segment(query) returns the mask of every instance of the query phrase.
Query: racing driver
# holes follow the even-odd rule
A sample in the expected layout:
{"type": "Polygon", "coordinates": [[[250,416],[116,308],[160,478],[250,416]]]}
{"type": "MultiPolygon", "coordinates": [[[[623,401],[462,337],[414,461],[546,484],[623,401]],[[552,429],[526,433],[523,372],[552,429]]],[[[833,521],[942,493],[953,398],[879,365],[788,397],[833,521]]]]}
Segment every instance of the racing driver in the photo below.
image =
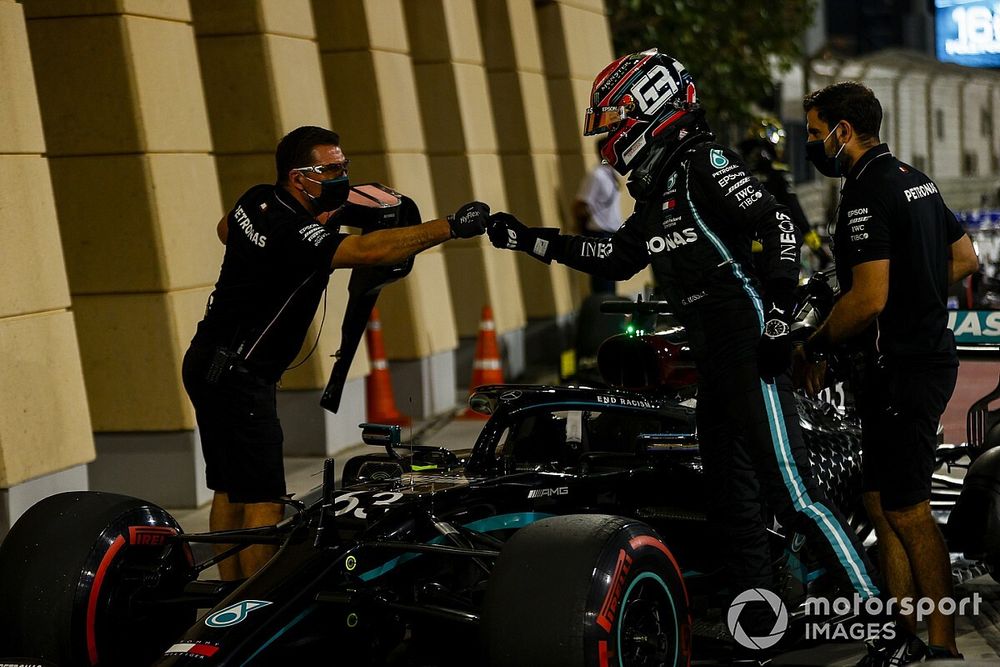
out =
{"type": "Polygon", "coordinates": [[[788,371],[791,353],[789,323],[799,271],[800,236],[790,216],[759,183],[736,152],[714,142],[697,99],[694,80],[681,63],[654,49],[616,59],[596,77],[585,119],[585,135],[610,134],[601,155],[618,173],[629,177],[627,187],[637,202],[634,212],[610,239],[563,235],[556,229],[527,227],[509,213],[492,214],[487,230],[493,246],[523,251],[546,263],[556,260],[577,270],[623,281],[651,263],[676,315],[687,329],[698,372],[697,422],[703,462],[714,500],[709,516],[721,533],[732,596],[752,587],[774,587],[762,507],[764,498],[784,528],[805,535],[837,576],[864,600],[879,593],[854,535],[837,509],[829,503],[813,478],[799,427],[788,371]],[[759,276],[751,273],[751,241],[756,235],[764,246],[759,276]]]}

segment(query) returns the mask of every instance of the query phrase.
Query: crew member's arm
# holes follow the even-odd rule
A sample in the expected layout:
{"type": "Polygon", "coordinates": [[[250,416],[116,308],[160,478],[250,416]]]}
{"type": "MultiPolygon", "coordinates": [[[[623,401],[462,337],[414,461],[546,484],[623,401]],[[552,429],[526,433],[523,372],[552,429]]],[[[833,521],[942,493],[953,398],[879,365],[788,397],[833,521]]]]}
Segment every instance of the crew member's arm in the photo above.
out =
{"type": "Polygon", "coordinates": [[[886,305],[890,275],[890,248],[889,215],[883,203],[875,196],[865,191],[844,194],[840,205],[841,217],[836,224],[846,226],[837,253],[837,261],[851,268],[851,285],[849,290],[842,294],[826,320],[806,343],[803,356],[813,367],[805,373],[805,388],[808,394],[814,395],[823,388],[825,370],[825,354],[828,349],[861,333],[877,318],[886,305]]]}
{"type": "Polygon", "coordinates": [[[228,214],[222,217],[217,225],[217,235],[221,243],[224,245],[226,244],[228,236],[228,214]]]}
{"type": "Polygon", "coordinates": [[[960,238],[951,244],[950,249],[949,272],[949,286],[965,278],[979,270],[979,260],[972,242],[966,233],[960,238]]]}
{"type": "Polygon", "coordinates": [[[827,347],[841,343],[865,331],[882,311],[886,305],[888,294],[890,263],[888,259],[879,259],[855,265],[852,269],[852,285],[850,290],[841,296],[832,309],[828,317],[811,339],[811,344],[827,347]]]}
{"type": "Polygon", "coordinates": [[[626,280],[649,264],[648,249],[638,229],[638,214],[634,214],[609,238],[601,238],[572,235],[561,235],[558,229],[546,227],[527,227],[510,213],[501,212],[490,216],[488,232],[491,243],[496,247],[522,251],[547,264],[553,260],[583,272],[612,280],[626,280]]]}
{"type": "Polygon", "coordinates": [[[469,238],[483,233],[489,217],[489,206],[480,202],[472,202],[462,206],[455,214],[445,219],[439,219],[417,225],[374,231],[367,234],[346,236],[337,247],[331,262],[333,268],[343,268],[372,265],[386,265],[397,264],[418,253],[452,238],[469,238]]]}
{"type": "Polygon", "coordinates": [[[964,231],[951,210],[945,207],[945,214],[947,237],[949,243],[948,284],[952,285],[979,270],[979,260],[970,237],[964,231]]]}
{"type": "Polygon", "coordinates": [[[451,230],[447,220],[439,219],[412,226],[374,231],[367,234],[346,236],[339,245],[332,259],[332,268],[347,268],[371,265],[389,265],[402,262],[411,256],[445,241],[451,238],[451,230]]]}

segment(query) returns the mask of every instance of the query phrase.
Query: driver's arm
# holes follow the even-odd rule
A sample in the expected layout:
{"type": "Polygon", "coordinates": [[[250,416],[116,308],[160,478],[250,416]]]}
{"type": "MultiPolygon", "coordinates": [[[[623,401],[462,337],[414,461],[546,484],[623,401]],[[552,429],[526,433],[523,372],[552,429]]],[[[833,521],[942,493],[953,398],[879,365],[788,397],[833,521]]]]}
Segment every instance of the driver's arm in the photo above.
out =
{"type": "Polygon", "coordinates": [[[648,265],[649,255],[645,240],[639,232],[639,214],[635,213],[609,238],[603,238],[560,234],[558,229],[545,227],[527,227],[510,213],[498,213],[491,216],[488,232],[491,243],[496,247],[522,251],[543,262],[549,263],[553,260],[583,272],[612,280],[626,280],[648,265]]]}
{"type": "Polygon", "coordinates": [[[793,291],[798,283],[802,237],[787,209],[777,203],[775,199],[760,183],[736,152],[724,147],[708,145],[694,151],[690,161],[691,193],[707,206],[713,206],[722,217],[747,228],[747,236],[758,238],[763,246],[760,279],[768,300],[784,309],[790,309],[793,291]]]}
{"type": "Polygon", "coordinates": [[[561,263],[577,270],[611,280],[627,280],[647,266],[649,262],[648,250],[644,240],[637,232],[639,224],[638,215],[634,214],[609,238],[602,238],[576,235],[560,235],[554,245],[555,249],[552,258],[561,263]]]}

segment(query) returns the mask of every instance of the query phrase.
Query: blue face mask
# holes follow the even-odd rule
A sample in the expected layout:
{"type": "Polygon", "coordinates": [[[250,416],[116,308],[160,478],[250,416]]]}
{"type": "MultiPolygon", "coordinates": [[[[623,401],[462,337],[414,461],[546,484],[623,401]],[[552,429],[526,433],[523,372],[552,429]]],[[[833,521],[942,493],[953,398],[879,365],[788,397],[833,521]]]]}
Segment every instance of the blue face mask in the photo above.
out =
{"type": "Polygon", "coordinates": [[[316,213],[329,212],[336,210],[342,206],[347,201],[350,189],[349,176],[345,174],[341,176],[333,179],[320,181],[306,177],[308,180],[321,185],[321,194],[315,197],[307,192],[305,193],[310,199],[314,208],[316,213]]]}
{"type": "Polygon", "coordinates": [[[819,172],[825,176],[835,178],[842,175],[841,170],[840,156],[846,144],[842,144],[834,156],[827,155],[825,149],[825,144],[828,139],[833,136],[839,124],[839,122],[830,132],[825,139],[807,142],[805,146],[806,157],[815,167],[819,172]]]}

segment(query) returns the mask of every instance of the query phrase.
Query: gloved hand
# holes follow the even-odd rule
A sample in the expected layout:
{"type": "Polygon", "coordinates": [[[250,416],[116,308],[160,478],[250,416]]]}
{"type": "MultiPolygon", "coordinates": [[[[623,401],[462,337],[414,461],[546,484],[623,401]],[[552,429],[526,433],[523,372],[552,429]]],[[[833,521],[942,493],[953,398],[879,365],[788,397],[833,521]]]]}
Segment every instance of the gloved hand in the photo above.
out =
{"type": "Polygon", "coordinates": [[[487,232],[493,247],[524,251],[547,263],[551,262],[555,248],[553,241],[559,236],[559,229],[540,227],[534,228],[526,226],[510,213],[500,212],[490,216],[487,232]]]}
{"type": "Polygon", "coordinates": [[[476,201],[464,204],[454,214],[447,216],[452,238],[470,238],[483,234],[489,219],[490,210],[488,204],[476,201]]]}
{"type": "Polygon", "coordinates": [[[761,378],[769,383],[788,370],[791,362],[793,347],[790,324],[794,308],[794,298],[790,289],[768,290],[769,299],[765,301],[764,320],[764,329],[758,345],[758,368],[761,378]]]}

